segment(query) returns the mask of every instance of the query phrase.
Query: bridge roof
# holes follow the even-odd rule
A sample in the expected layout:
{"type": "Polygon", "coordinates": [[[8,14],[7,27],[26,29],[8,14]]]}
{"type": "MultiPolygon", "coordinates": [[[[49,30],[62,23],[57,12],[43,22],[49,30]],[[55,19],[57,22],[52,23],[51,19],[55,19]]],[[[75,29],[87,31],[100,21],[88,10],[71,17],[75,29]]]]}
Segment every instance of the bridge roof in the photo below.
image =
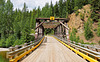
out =
{"type": "Polygon", "coordinates": [[[50,21],[49,22],[50,18],[36,18],[36,22],[40,22],[40,24],[34,29],[36,29],[40,26],[42,25],[44,28],[56,28],[59,24],[60,26],[60,23],[56,21],[68,22],[69,18],[54,18],[54,20],[52,21],[50,21]],[[41,21],[42,20],[44,21],[41,21]]]}
{"type": "Polygon", "coordinates": [[[46,28],[55,28],[61,23],[57,22],[45,22],[44,24],[43,22],[43,27],[46,28]]]}

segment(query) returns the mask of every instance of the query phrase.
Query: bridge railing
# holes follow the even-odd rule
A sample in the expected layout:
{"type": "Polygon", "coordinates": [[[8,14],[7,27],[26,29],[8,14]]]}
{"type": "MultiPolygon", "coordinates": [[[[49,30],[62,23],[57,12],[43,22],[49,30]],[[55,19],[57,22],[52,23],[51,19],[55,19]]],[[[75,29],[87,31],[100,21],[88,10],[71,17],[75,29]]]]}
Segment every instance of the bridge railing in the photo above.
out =
{"type": "Polygon", "coordinates": [[[20,60],[25,57],[30,53],[33,51],[41,44],[45,37],[44,36],[42,37],[34,43],[33,42],[32,40],[30,43],[24,43],[24,45],[16,45],[15,47],[11,47],[9,48],[9,52],[7,54],[7,58],[9,58],[9,61],[12,62],[18,62],[16,61],[20,60]]]}
{"type": "Polygon", "coordinates": [[[100,61],[100,52],[98,52],[91,50],[87,48],[85,48],[81,46],[79,45],[81,44],[77,45],[70,42],[72,41],[68,42],[62,38],[55,36],[53,36],[62,41],[71,47],[77,50],[78,51],[82,52],[83,53],[88,56],[89,56],[94,59],[100,61]]]}

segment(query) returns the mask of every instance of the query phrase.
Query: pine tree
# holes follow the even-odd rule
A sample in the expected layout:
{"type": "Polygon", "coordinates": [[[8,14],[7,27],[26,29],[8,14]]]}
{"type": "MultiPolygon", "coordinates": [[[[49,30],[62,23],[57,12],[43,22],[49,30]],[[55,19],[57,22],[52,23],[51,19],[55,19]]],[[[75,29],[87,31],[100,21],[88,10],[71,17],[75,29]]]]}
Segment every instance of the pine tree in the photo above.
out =
{"type": "Polygon", "coordinates": [[[63,13],[62,15],[63,9],[63,0],[59,0],[59,17],[63,18],[62,17],[63,13]]]}
{"type": "Polygon", "coordinates": [[[54,16],[54,10],[53,5],[51,0],[50,9],[50,16],[54,16]]]}
{"type": "Polygon", "coordinates": [[[40,7],[39,5],[37,11],[37,16],[35,17],[39,18],[41,16],[41,12],[40,7]]]}
{"type": "Polygon", "coordinates": [[[93,33],[90,28],[89,26],[89,22],[86,22],[84,26],[85,32],[84,31],[85,35],[84,33],[86,39],[88,40],[93,37],[93,33]]]}
{"type": "Polygon", "coordinates": [[[3,22],[5,22],[3,18],[4,18],[4,6],[5,2],[6,1],[2,0],[0,2],[0,37],[1,39],[4,38],[4,28],[5,30],[4,25],[5,23],[3,22]]]}
{"type": "Polygon", "coordinates": [[[55,17],[59,17],[59,11],[58,4],[57,1],[54,7],[54,13],[55,17]]]}
{"type": "Polygon", "coordinates": [[[98,20],[100,16],[98,13],[99,11],[100,13],[100,0],[92,0],[91,3],[92,8],[91,8],[93,12],[92,11],[91,17],[93,20],[94,21],[98,21],[98,20]]]}
{"type": "Polygon", "coordinates": [[[67,0],[66,5],[66,10],[68,13],[69,15],[70,13],[70,8],[71,10],[70,4],[70,0],[67,0]]]}

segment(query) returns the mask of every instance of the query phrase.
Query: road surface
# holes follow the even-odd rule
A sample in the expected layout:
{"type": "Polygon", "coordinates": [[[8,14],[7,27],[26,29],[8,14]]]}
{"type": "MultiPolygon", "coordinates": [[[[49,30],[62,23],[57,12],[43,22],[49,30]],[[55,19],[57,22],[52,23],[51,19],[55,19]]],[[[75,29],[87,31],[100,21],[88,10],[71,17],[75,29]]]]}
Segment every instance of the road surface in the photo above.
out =
{"type": "Polygon", "coordinates": [[[47,42],[43,42],[40,46],[39,48],[38,48],[23,60],[21,61],[24,62],[87,62],[85,60],[73,52],[62,44],[55,39],[55,38],[47,36],[47,42]]]}

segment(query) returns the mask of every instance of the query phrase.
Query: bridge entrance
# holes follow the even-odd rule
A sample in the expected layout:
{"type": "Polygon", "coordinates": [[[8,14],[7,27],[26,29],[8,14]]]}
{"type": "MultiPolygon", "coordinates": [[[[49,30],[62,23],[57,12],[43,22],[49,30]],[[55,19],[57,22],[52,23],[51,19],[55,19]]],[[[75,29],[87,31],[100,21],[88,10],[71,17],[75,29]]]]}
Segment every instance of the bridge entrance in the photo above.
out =
{"type": "MultiPolygon", "coordinates": [[[[48,30],[49,29],[53,30],[54,31],[54,35],[59,36],[57,37],[62,37],[68,40],[69,40],[69,32],[68,34],[69,30],[67,23],[69,19],[67,18],[68,19],[64,18],[57,18],[51,17],[49,18],[36,18],[36,22],[35,35],[35,39],[37,39],[43,36],[44,35],[44,31],[48,30]]],[[[46,35],[48,33],[47,31],[46,35]]]]}
{"type": "Polygon", "coordinates": [[[25,62],[87,62],[84,59],[85,59],[91,62],[97,62],[99,61],[96,61],[100,59],[100,55],[99,57],[100,53],[98,52],[96,52],[92,50],[87,49],[80,45],[83,45],[81,44],[76,45],[74,42],[74,44],[69,41],[69,33],[68,34],[69,29],[67,23],[69,19],[63,18],[56,18],[52,17],[50,18],[37,18],[36,21],[36,25],[35,32],[36,30],[35,36],[36,42],[31,41],[30,43],[24,43],[24,45],[16,45],[15,47],[11,47],[9,48],[10,52],[7,53],[7,56],[10,60],[10,62],[20,62],[18,61],[25,62]],[[54,36],[44,36],[44,30],[46,29],[53,29],[54,31],[54,36]],[[68,41],[64,40],[67,39],[68,41]],[[83,57],[83,59],[82,59],[81,57],[83,57]],[[80,57],[78,56],[82,56],[80,57]],[[76,55],[77,54],[79,55],[76,55]],[[26,59],[23,59],[24,58],[26,59]]]}

